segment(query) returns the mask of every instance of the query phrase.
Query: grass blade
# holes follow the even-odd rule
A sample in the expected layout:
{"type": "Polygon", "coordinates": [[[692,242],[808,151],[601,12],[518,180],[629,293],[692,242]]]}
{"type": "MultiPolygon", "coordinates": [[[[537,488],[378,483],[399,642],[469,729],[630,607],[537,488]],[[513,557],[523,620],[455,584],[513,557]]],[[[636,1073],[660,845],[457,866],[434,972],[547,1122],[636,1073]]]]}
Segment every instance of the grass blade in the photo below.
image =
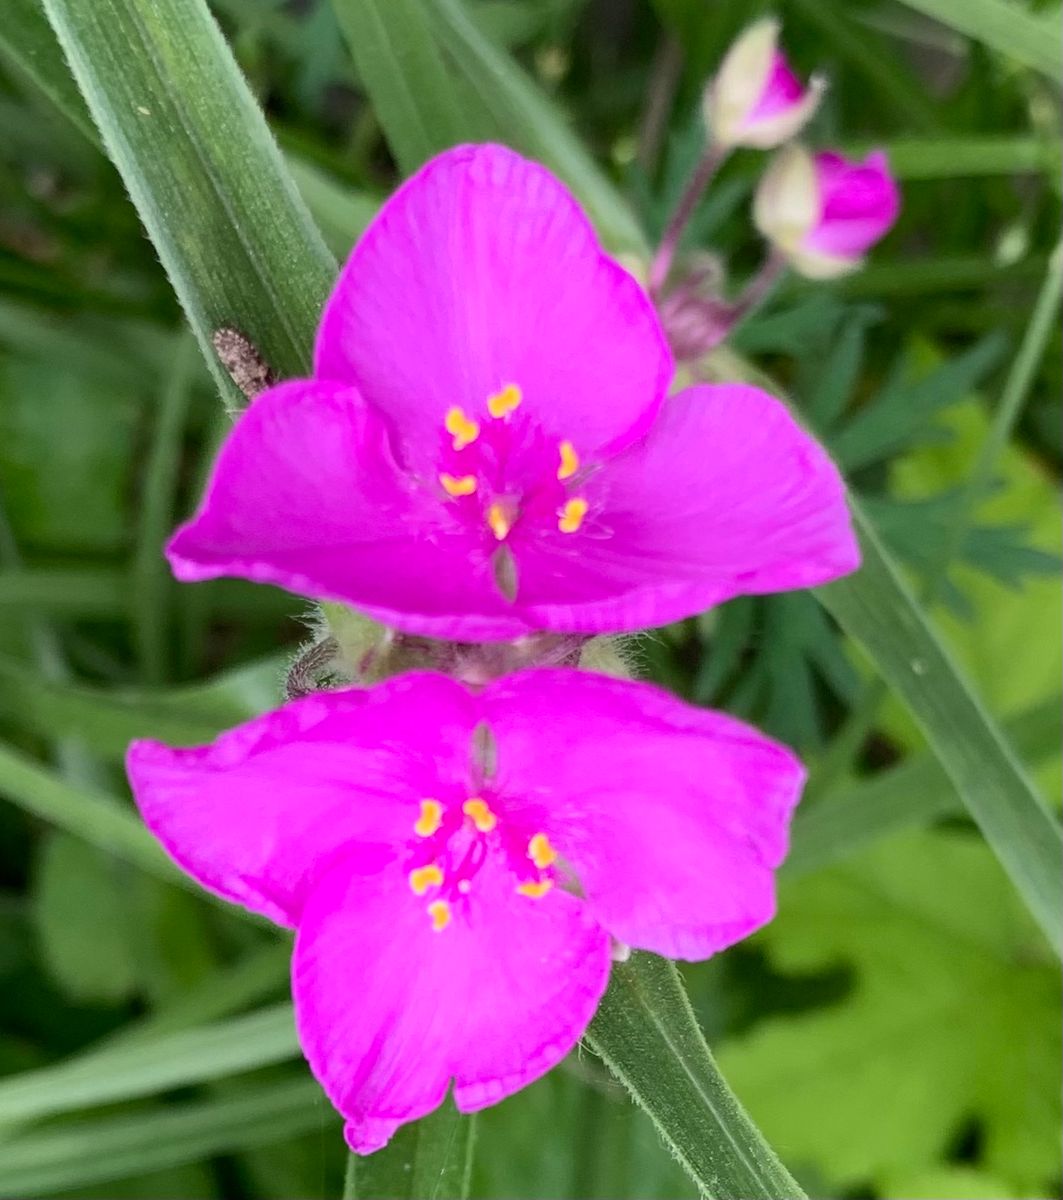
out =
{"type": "Polygon", "coordinates": [[[636,952],[627,963],[614,965],[609,987],[586,1036],[590,1044],[651,1117],[665,1143],[694,1180],[703,1196],[718,1200],[800,1200],[805,1194],[775,1156],[723,1079],[696,1022],[674,964],[654,956],[636,952]]]}
{"type": "Polygon", "coordinates": [[[195,884],[174,867],[147,829],[132,812],[115,799],[105,794],[73,786],[9,746],[0,744],[0,798],[6,799],[52,825],[65,830],[169,883],[177,883],[198,894],[202,894],[195,884]]]}
{"type": "MultiPolygon", "coordinates": [[[[806,873],[848,857],[875,840],[908,827],[926,824],[935,818],[963,811],[963,804],[943,766],[931,752],[925,751],[912,755],[893,769],[863,780],[831,790],[814,803],[799,808],[793,825],[791,849],[782,870],[787,877],[806,873]]],[[[1029,710],[1004,723],[1004,733],[1025,762],[1036,765],[1058,755],[1060,715],[1063,698],[1057,698],[1029,710]]]]}
{"type": "Polygon", "coordinates": [[[62,56],[42,7],[41,0],[7,0],[4,9],[4,20],[0,24],[0,58],[12,69],[14,74],[38,89],[72,124],[90,140],[98,145],[98,136],[77,86],[62,60],[62,56]]]}
{"type": "Polygon", "coordinates": [[[343,1200],[465,1200],[469,1193],[475,1132],[475,1117],[460,1115],[449,1100],[433,1113],[400,1129],[385,1148],[366,1158],[350,1154],[343,1200]]]}
{"type": "Polygon", "coordinates": [[[316,1082],[302,1079],[261,1085],[223,1099],[171,1105],[161,1110],[83,1122],[24,1135],[5,1143],[0,1158],[0,1195],[23,1197],[45,1195],[60,1191],[79,1191],[94,1185],[258,1146],[271,1145],[332,1125],[330,1111],[316,1082]]]}
{"type": "Polygon", "coordinates": [[[906,704],[979,827],[1058,954],[1063,952],[1063,836],[997,725],[938,636],[865,515],[853,505],[863,553],[863,566],[856,574],[817,590],[821,601],[842,627],[869,655],[886,683],[906,704]]]}
{"type": "Polygon", "coordinates": [[[307,373],[312,332],[335,274],[334,261],[309,216],[259,110],[203,0],[44,0],[46,12],[110,155],[121,174],[228,404],[235,407],[244,400],[217,362],[210,335],[221,326],[236,325],[252,339],[279,375],[307,373]]]}
{"type": "Polygon", "coordinates": [[[1058,83],[1063,83],[1063,59],[1060,54],[1058,23],[1049,13],[1041,18],[1017,4],[998,0],[901,0],[908,6],[944,24],[1058,83]]]}
{"type": "Polygon", "coordinates": [[[300,1057],[291,1004],[280,1004],[262,1011],[194,1029],[142,1036],[131,1044],[106,1047],[66,1062],[0,1080],[0,1124],[24,1121],[150,1095],[181,1086],[196,1084],[300,1057]]]}
{"type": "Polygon", "coordinates": [[[418,0],[333,0],[333,7],[359,73],[368,92],[391,149],[404,174],[410,174],[435,153],[462,141],[467,123],[460,110],[460,104],[432,37],[427,5],[418,0]]]}
{"type": "Polygon", "coordinates": [[[132,570],[134,627],[143,681],[149,684],[160,684],[168,677],[170,599],[172,595],[173,581],[163,553],[164,543],[175,521],[175,503],[181,460],[181,444],[184,427],[191,402],[196,363],[194,343],[188,337],[178,343],[172,370],[163,392],[145,468],[132,570]]]}

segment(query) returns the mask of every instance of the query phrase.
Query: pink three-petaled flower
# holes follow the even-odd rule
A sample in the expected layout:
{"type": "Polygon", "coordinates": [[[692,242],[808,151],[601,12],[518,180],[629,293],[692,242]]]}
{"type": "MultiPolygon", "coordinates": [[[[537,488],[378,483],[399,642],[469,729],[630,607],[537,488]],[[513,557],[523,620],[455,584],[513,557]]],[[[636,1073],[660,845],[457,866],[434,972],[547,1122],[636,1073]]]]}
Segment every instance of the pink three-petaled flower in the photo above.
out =
{"type": "MultiPolygon", "coordinates": [[[[631,630],[681,618],[734,595],[815,585],[853,569],[859,560],[836,468],[775,399],[747,385],[696,386],[665,399],[673,368],[657,320],[640,286],[600,249],[577,204],[546,170],[500,147],[463,147],[436,158],[394,196],[354,251],[321,321],[312,380],[283,383],[257,397],[229,435],[199,514],[173,538],[169,558],[185,580],[234,573],[355,606],[404,631],[468,641],[510,639],[540,628],[575,633],[631,630]]],[[[692,960],[709,956],[767,922],[803,770],[790,752],[732,718],[688,706],[656,688],[575,671],[536,669],[474,689],[438,674],[412,673],[369,688],[319,693],[252,721],[198,750],[134,743],[128,769],[143,817],[175,860],[208,889],[297,931],[292,984],[300,1039],[314,1071],[345,1118],[348,1143],[361,1153],[383,1146],[397,1126],[437,1107],[452,1082],[457,1107],[470,1112],[516,1091],[563,1058],[585,1029],[607,982],[611,942],[692,960]]]]}

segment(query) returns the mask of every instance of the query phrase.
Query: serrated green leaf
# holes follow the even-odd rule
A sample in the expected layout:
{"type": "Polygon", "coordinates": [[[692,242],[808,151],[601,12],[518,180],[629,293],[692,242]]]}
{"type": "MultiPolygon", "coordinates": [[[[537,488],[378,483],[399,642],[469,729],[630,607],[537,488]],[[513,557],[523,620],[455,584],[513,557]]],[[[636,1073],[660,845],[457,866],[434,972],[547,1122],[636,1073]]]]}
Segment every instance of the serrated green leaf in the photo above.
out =
{"type": "Polygon", "coordinates": [[[940,410],[965,398],[1001,360],[1006,346],[1006,338],[994,332],[968,350],[912,380],[911,369],[905,359],[898,362],[889,381],[870,403],[862,408],[838,431],[830,436],[830,449],[848,472],[880,462],[906,448],[920,431],[925,429],[940,410]]]}
{"type": "Polygon", "coordinates": [[[934,1167],[950,1142],[973,1116],[980,1122],[984,1139],[981,1165],[1006,1179],[1017,1194],[1038,1193],[1059,1172],[1059,972],[991,856],[978,841],[963,835],[917,834],[889,841],[845,865],[784,887],[777,920],[758,936],[777,970],[796,976],[845,966],[854,973],[851,995],[828,1007],[768,1020],[723,1047],[720,1060],[755,1115],[793,1161],[813,1164],[840,1190],[934,1167]]]}

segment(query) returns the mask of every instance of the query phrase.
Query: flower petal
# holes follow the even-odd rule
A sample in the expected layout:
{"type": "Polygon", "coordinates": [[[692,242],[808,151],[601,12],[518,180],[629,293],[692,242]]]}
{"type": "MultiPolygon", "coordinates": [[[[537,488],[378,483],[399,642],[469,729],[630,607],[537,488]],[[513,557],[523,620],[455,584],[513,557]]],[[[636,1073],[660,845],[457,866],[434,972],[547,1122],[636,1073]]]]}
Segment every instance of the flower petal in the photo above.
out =
{"type": "Polygon", "coordinates": [[[670,355],[651,304],[634,278],[601,251],[590,224],[569,192],[544,168],[498,145],[456,147],[432,160],[387,202],[350,256],[324,314],[315,351],[316,375],[356,385],[408,443],[436,447],[446,412],[456,405],[472,415],[486,417],[488,397],[510,382],[521,387],[524,405],[559,439],[569,438],[585,453],[629,443],[649,427],[673,373],[670,355]]]}
{"type": "Polygon", "coordinates": [[[731,717],[689,706],[656,687],[573,671],[543,670],[513,675],[489,687],[482,699],[497,746],[497,787],[527,826],[544,832],[585,893],[590,913],[622,943],[674,957],[699,960],[729,945],[766,923],[774,913],[774,870],[786,855],[789,820],[803,784],[804,770],[791,752],[731,717]]]}
{"type": "Polygon", "coordinates": [[[324,693],[297,701],[224,734],[208,747],[176,750],[155,742],[135,741],[129,749],[127,767],[135,798],[146,823],[173,859],[207,889],[284,925],[296,924],[310,881],[340,847],[356,840],[368,864],[387,860],[408,836],[422,800],[452,788],[455,796],[467,795],[470,738],[477,719],[473,701],[460,685],[441,676],[409,674],[372,689],[324,693]]]}
{"type": "Polygon", "coordinates": [[[522,557],[520,603],[531,620],[543,627],[591,632],[636,630],[687,617],[736,595],[766,593],[818,585],[854,570],[860,562],[840,475],[822,447],[800,428],[781,403],[750,385],[729,384],[691,387],[669,401],[649,436],[604,466],[581,490],[591,509],[580,530],[560,544],[545,541],[522,557]]]}
{"type": "Polygon", "coordinates": [[[858,259],[893,226],[900,210],[900,192],[890,172],[885,152],[876,151],[869,154],[863,162],[850,162],[840,155],[829,152],[818,153],[814,159],[821,196],[821,210],[818,223],[806,236],[801,248],[814,254],[837,259],[858,259]]]}
{"type": "Polygon", "coordinates": [[[358,861],[339,859],[311,891],[299,929],[293,963],[293,990],[300,1041],[313,1071],[345,1118],[347,1143],[358,1153],[369,1153],[383,1146],[399,1125],[427,1114],[441,1103],[453,1078],[456,1105],[466,1113],[497,1102],[543,1074],[568,1053],[585,1028],[606,985],[609,967],[608,938],[577,899],[558,890],[536,901],[516,894],[508,871],[489,857],[476,876],[467,901],[443,930],[434,933],[422,901],[413,896],[400,873],[388,869],[374,877],[361,873],[358,861]]]}
{"type": "Polygon", "coordinates": [[[172,538],[167,553],[177,578],[188,581],[231,575],[278,585],[296,593],[353,604],[381,621],[427,635],[501,638],[517,636],[528,628],[498,591],[483,540],[449,515],[435,478],[425,483],[400,471],[392,459],[386,426],[352,388],[312,381],[294,381],[263,392],[240,418],[223,445],[200,510],[172,538]]]}

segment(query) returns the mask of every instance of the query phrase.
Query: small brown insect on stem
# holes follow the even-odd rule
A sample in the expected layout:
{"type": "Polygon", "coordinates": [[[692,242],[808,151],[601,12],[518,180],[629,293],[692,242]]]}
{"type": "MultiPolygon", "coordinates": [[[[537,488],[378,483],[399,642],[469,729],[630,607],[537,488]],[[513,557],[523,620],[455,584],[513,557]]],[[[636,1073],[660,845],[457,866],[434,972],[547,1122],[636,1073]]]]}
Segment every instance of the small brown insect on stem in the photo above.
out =
{"type": "Polygon", "coordinates": [[[243,333],[233,327],[221,327],[212,334],[212,343],[220,361],[240,391],[250,400],[275,382],[273,373],[252,341],[243,333]]]}

